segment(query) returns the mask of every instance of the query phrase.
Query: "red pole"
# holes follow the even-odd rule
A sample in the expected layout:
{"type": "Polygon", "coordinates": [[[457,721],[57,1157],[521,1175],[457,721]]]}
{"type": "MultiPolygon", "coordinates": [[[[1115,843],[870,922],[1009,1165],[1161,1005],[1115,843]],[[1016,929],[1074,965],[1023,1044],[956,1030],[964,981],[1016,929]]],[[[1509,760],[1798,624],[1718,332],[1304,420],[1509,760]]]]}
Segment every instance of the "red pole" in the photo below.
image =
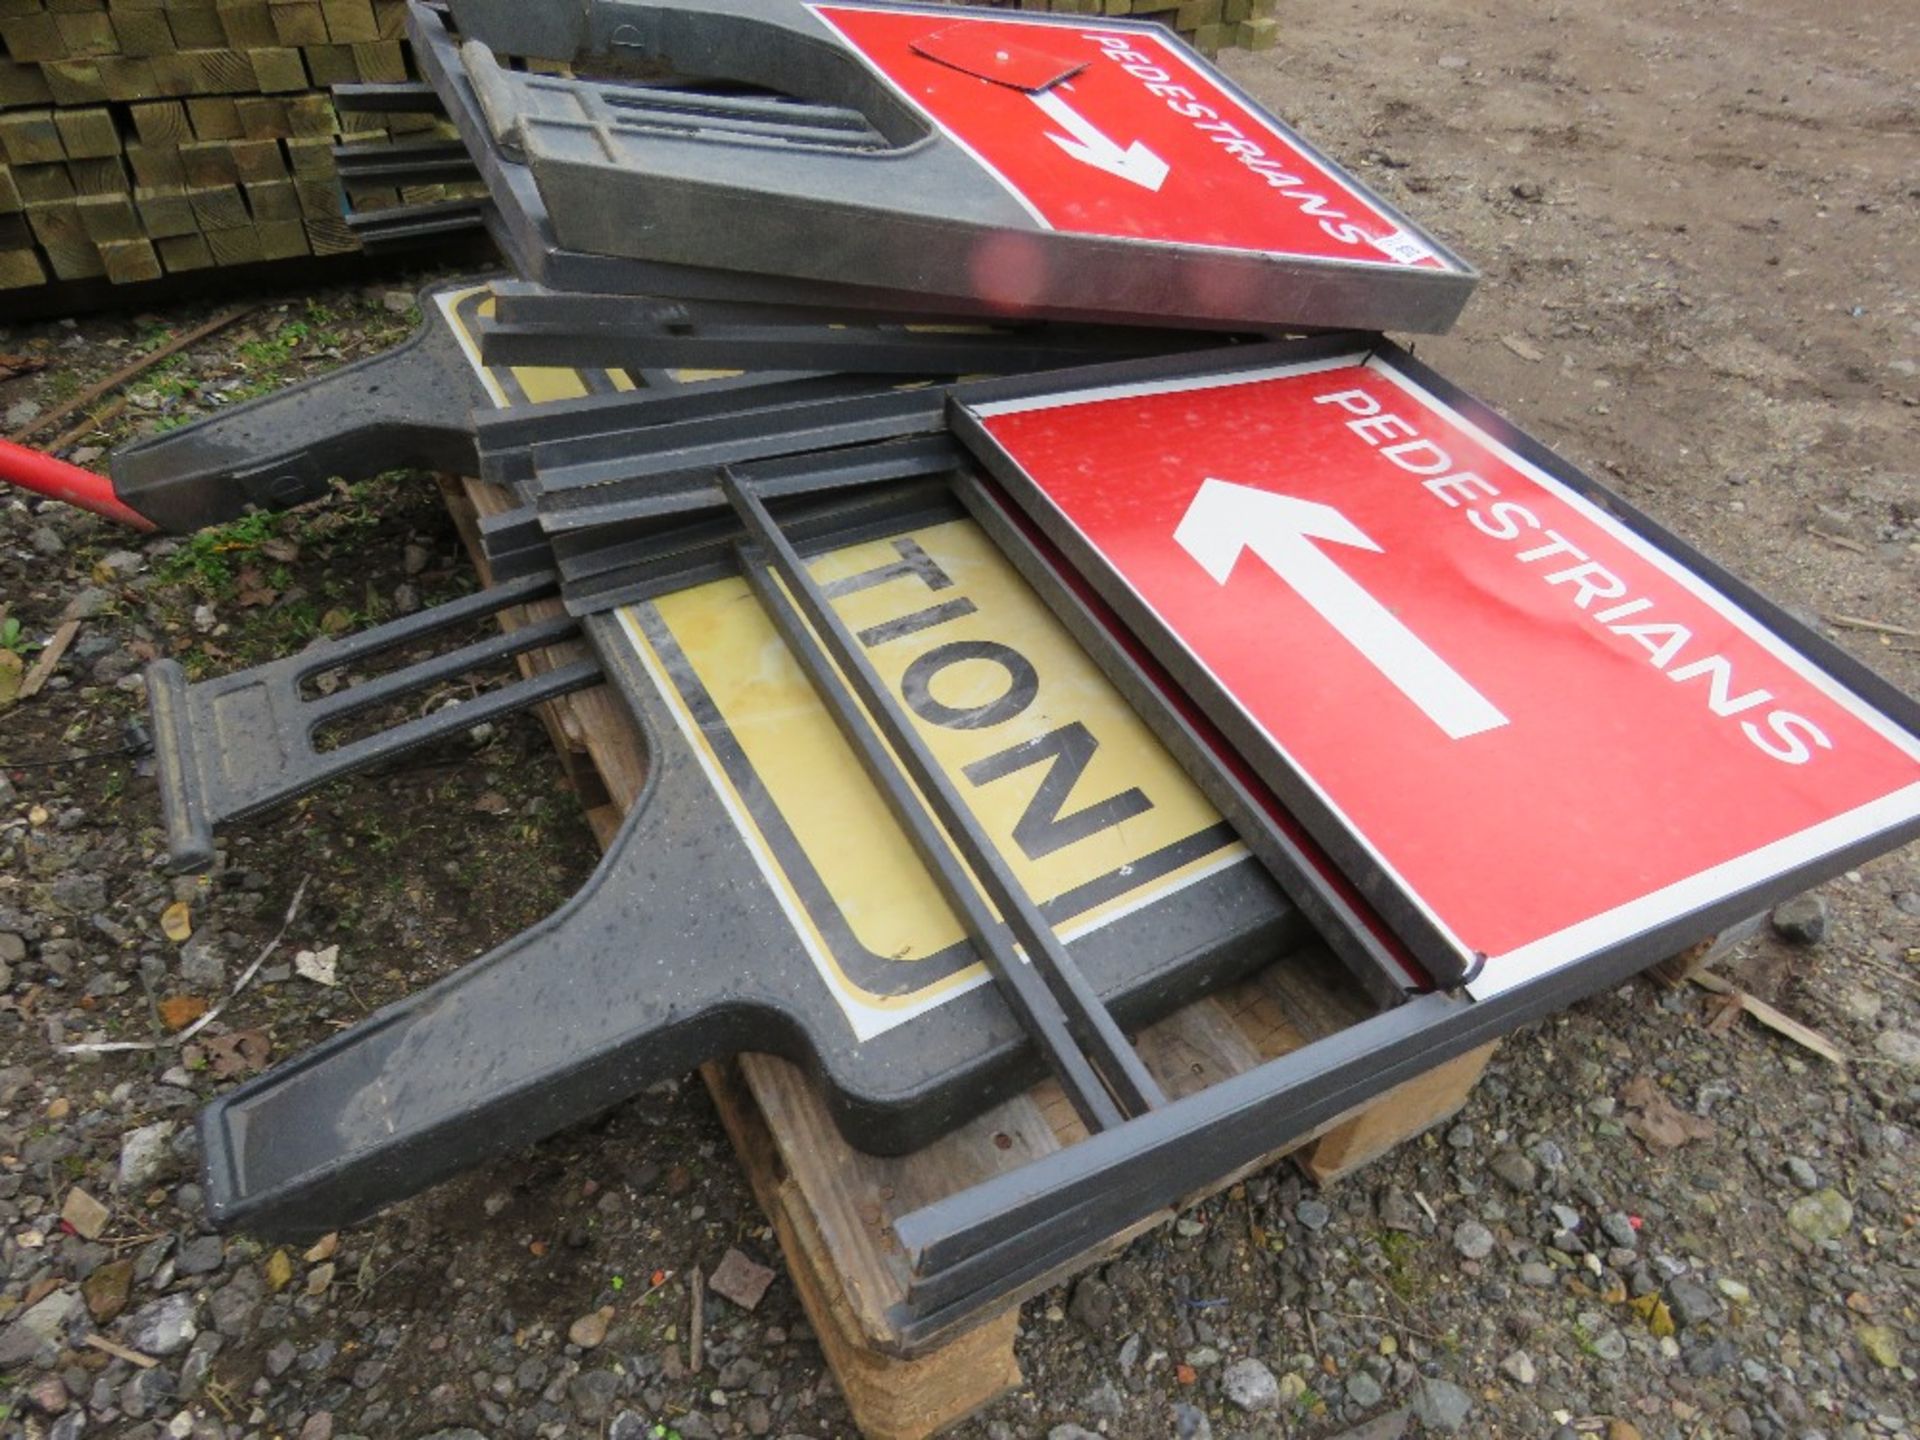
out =
{"type": "Polygon", "coordinates": [[[141,531],[155,530],[154,523],[125,504],[115,493],[108,478],[15,443],[0,438],[0,481],[7,481],[31,491],[89,511],[141,531]]]}

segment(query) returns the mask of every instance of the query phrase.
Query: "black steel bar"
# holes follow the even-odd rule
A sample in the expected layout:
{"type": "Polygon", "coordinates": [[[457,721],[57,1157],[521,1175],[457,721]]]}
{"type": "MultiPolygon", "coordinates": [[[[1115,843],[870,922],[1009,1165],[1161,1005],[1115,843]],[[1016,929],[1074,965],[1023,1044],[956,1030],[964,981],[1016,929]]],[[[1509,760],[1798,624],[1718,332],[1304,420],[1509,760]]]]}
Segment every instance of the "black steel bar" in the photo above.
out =
{"type": "Polygon", "coordinates": [[[479,409],[473,413],[473,434],[480,477],[497,483],[513,483],[533,478],[533,446],[556,441],[599,438],[611,447],[620,443],[614,437],[628,436],[667,423],[712,416],[738,416],[779,405],[875,392],[874,380],[795,372],[769,372],[659,386],[506,409],[479,409]]]}
{"type": "Polygon", "coordinates": [[[820,699],[962,923],[1017,1019],[1038,1047],[1074,1109],[1090,1130],[1099,1131],[1124,1122],[1125,1118],[1089,1060],[1076,1043],[1066,1015],[1054,995],[1019,954],[1004,923],[995,916],[944,834],[912,791],[881,738],[772,575],[759,549],[739,542],[734,549],[748,583],[820,699]]]}
{"type": "Polygon", "coordinates": [[[409,245],[436,238],[482,230],[485,226],[484,213],[488,203],[483,198],[448,200],[370,210],[354,210],[343,218],[365,249],[409,245]]]}
{"type": "MultiPolygon", "coordinates": [[[[584,618],[735,573],[730,547],[740,530],[730,511],[721,518],[657,531],[657,539],[634,543],[632,565],[564,584],[563,599],[569,613],[584,618]]],[[[957,518],[962,514],[944,485],[909,482],[880,491],[862,490],[850,498],[834,497],[782,508],[780,524],[797,545],[848,545],[897,534],[903,529],[957,518]]]]}
{"type": "Polygon", "coordinates": [[[1410,969],[1372,921],[1331,877],[1331,861],[1319,865],[1305,847],[1313,842],[1280,823],[1273,805],[1266,804],[1226,758],[1225,741],[1212,741],[1173,699],[1171,681],[1152,671],[1117,638],[1123,627],[1086,592],[1073,587],[982,480],[968,472],[957,477],[953,489],[968,511],[1110,681],[1321,934],[1331,948],[1380,1004],[1396,1003],[1409,988],[1424,988],[1425,977],[1410,969]]]}
{"type": "Polygon", "coordinates": [[[638,483],[642,488],[658,477],[808,451],[816,451],[946,431],[945,389],[929,387],[782,406],[734,415],[654,426],[644,436],[595,437],[534,447],[534,469],[543,493],[539,502],[544,524],[550,531],[567,527],[561,517],[569,505],[590,504],[606,497],[590,493],[615,483],[638,483]]]}
{"type": "Polygon", "coordinates": [[[324,725],[463,674],[471,670],[559,642],[579,633],[576,618],[561,614],[494,635],[304,703],[311,733],[324,725]]]}
{"type": "Polygon", "coordinates": [[[377,113],[386,114],[409,113],[442,114],[445,108],[431,84],[420,82],[381,83],[367,82],[338,84],[331,89],[335,105],[341,113],[377,113]]]}
{"type": "Polygon", "coordinates": [[[913,1316],[930,1325],[944,1309],[971,1310],[1084,1253],[1086,1249],[1201,1188],[1210,1180],[1252,1162],[1375,1096],[1495,1037],[1517,1022],[1509,1006],[1475,1003],[1436,992],[1410,1001],[1087,1140],[911,1212],[894,1224],[915,1266],[907,1303],[913,1316]]]}
{"type": "MultiPolygon", "coordinates": [[[[919,330],[894,327],[789,324],[705,325],[687,329],[642,322],[629,327],[604,326],[587,332],[497,318],[481,328],[482,356],[487,364],[746,368],[750,369],[818,367],[845,373],[917,375],[984,373],[1006,374],[1090,363],[1137,354],[1163,354],[1182,347],[1176,342],[1183,332],[1171,331],[1135,345],[1051,334],[1042,330],[919,330]]],[[[1221,337],[1213,336],[1194,342],[1218,347],[1221,337]]]]}
{"type": "MultiPolygon", "coordinates": [[[[609,545],[656,530],[665,521],[727,504],[714,471],[698,468],[654,477],[640,485],[613,485],[602,503],[541,512],[540,522],[549,540],[569,547],[609,545]]],[[[768,499],[845,489],[903,479],[947,473],[960,462],[945,436],[933,435],[779,458],[738,467],[756,472],[755,487],[768,499]]]]}
{"type": "Polygon", "coordinates": [[[726,496],[755,542],[767,553],[799,606],[934,812],[951,833],[960,852],[1021,943],[1027,959],[1059,1001],[1080,1041],[1125,1110],[1137,1115],[1165,1102],[1160,1088],[981,827],[926,744],[895,705],[891,695],[859,645],[757,495],[729,471],[721,474],[726,496]]]}
{"type": "Polygon", "coordinates": [[[331,148],[336,170],[341,182],[348,185],[409,185],[464,181],[479,182],[479,172],[459,140],[437,141],[340,145],[331,148]]]}

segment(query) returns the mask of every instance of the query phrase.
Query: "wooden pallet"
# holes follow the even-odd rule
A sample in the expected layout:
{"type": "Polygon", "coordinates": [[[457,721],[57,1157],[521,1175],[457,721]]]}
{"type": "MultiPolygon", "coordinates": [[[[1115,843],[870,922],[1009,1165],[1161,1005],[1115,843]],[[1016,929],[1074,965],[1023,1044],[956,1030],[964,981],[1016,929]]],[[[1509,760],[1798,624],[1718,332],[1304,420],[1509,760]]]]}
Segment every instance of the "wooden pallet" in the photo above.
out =
{"type": "MultiPolygon", "coordinates": [[[[906,1295],[907,1263],[891,1232],[894,1219],[920,1205],[1086,1137],[1086,1132],[1055,1085],[1048,1081],[911,1156],[882,1158],[856,1151],[840,1136],[814,1083],[798,1067],[775,1057],[748,1054],[704,1067],[702,1073],[759,1202],[778,1236],[790,1276],[862,1434],[873,1440],[918,1440],[949,1427],[1022,1382],[1014,1350],[1020,1308],[1016,1300],[964,1331],[909,1345],[888,1321],[888,1309],[906,1295]]],[[[1186,1096],[1374,1013],[1358,986],[1330,961],[1320,964],[1281,962],[1223,993],[1197,1002],[1139,1033],[1138,1049],[1170,1096],[1186,1096]]],[[[1491,1045],[1450,1062],[1188,1197],[1197,1200],[1290,1153],[1316,1182],[1330,1183],[1457,1112],[1494,1051],[1491,1045]]],[[[554,701],[540,710],[599,843],[607,845],[646,778],[640,734],[618,698],[602,686],[554,701]]],[[[478,539],[477,518],[512,508],[505,492],[475,480],[442,481],[450,509],[483,580],[489,573],[478,539]]],[[[1032,1294],[1116,1251],[1170,1211],[1113,1238],[1027,1288],[1032,1294]]],[[[576,642],[521,656],[523,671],[536,673],[585,656],[584,643],[576,642]]],[[[502,616],[509,629],[562,612],[553,599],[502,616]]]]}

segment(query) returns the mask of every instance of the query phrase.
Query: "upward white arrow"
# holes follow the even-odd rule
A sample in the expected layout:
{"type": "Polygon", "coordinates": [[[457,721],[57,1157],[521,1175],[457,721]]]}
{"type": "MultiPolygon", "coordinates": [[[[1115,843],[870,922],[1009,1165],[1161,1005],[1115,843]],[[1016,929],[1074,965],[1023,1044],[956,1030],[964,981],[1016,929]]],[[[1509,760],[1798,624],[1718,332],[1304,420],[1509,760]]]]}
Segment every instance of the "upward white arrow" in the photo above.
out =
{"type": "Polygon", "coordinates": [[[1168,164],[1142,142],[1136,141],[1124,148],[1075,110],[1057,88],[1031,94],[1029,98],[1051,119],[1070,134],[1064,135],[1049,132],[1046,136],[1072,158],[1157,193],[1170,171],[1168,164]]]}
{"type": "Polygon", "coordinates": [[[1226,584],[1242,551],[1251,550],[1452,739],[1461,739],[1509,724],[1508,718],[1313,543],[1318,540],[1381,553],[1381,548],[1339,511],[1327,505],[1215,479],[1205,479],[1175,531],[1175,539],[1217,582],[1226,584]]]}

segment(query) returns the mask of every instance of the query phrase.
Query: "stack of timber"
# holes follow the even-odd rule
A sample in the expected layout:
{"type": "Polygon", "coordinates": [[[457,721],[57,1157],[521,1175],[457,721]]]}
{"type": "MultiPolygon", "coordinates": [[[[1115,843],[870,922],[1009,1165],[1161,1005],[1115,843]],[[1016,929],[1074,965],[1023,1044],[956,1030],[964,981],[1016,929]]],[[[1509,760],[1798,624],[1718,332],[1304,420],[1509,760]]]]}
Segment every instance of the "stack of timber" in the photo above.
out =
{"type": "MultiPolygon", "coordinates": [[[[408,80],[402,0],[0,0],[0,291],[56,281],[104,279],[126,284],[209,267],[350,252],[358,247],[343,221],[332,153],[334,144],[431,130],[434,117],[339,115],[327,91],[336,83],[408,80]]],[[[360,209],[439,198],[440,186],[407,193],[355,195],[360,209]]]]}
{"type": "Polygon", "coordinates": [[[1124,18],[1155,21],[1167,25],[1210,58],[1226,47],[1260,51],[1272,47],[1277,37],[1276,0],[1016,0],[986,0],[995,7],[1109,18],[1124,18]]]}
{"type": "MultiPolygon", "coordinates": [[[[360,247],[343,218],[332,150],[336,143],[420,137],[440,124],[431,115],[339,113],[328,92],[336,84],[405,82],[413,70],[404,44],[405,0],[0,0],[0,292],[62,281],[137,282],[217,266],[351,253],[360,247]]],[[[1230,45],[1262,50],[1274,42],[1276,0],[984,0],[997,7],[1155,20],[1168,24],[1208,55],[1230,45]]],[[[358,212],[442,199],[448,186],[353,191],[358,212]]]]}

